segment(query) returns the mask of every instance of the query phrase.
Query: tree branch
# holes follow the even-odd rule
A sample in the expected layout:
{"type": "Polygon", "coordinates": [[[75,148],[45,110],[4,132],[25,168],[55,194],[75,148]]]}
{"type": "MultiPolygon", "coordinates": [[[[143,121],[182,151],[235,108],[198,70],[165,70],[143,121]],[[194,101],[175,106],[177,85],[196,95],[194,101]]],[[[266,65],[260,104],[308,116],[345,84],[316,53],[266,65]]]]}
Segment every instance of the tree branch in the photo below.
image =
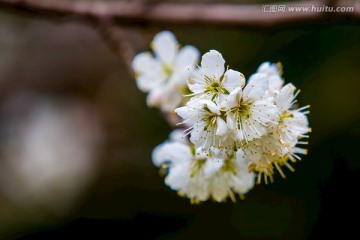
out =
{"type": "MultiPolygon", "coordinates": [[[[0,9],[17,10],[42,16],[49,17],[66,17],[68,16],[98,22],[101,18],[106,18],[118,24],[150,23],[157,24],[186,24],[209,25],[225,25],[255,27],[269,27],[292,23],[309,22],[321,20],[328,18],[337,19],[347,19],[360,20],[360,3],[353,3],[354,11],[345,13],[328,13],[312,11],[291,12],[289,11],[273,13],[262,12],[262,5],[209,4],[201,3],[203,4],[180,4],[168,3],[120,2],[113,3],[105,2],[99,2],[77,1],[71,2],[35,0],[0,0],[0,9]]],[[[287,7],[302,6],[324,6],[329,1],[303,1],[305,2],[285,3],[279,3],[275,5],[283,5],[287,7]]],[[[346,6],[341,4],[341,1],[336,1],[336,6],[346,6]]]]}
{"type": "Polygon", "coordinates": [[[126,36],[126,28],[119,26],[108,20],[105,20],[99,23],[98,30],[100,35],[104,40],[116,53],[118,55],[122,58],[125,65],[129,73],[133,74],[132,61],[136,54],[132,45],[129,40],[126,36]]]}
{"type": "MultiPolygon", "coordinates": [[[[285,12],[262,12],[264,5],[208,4],[205,3],[201,4],[188,4],[130,2],[118,2],[114,3],[104,2],[90,2],[81,0],[72,2],[68,1],[64,2],[59,0],[55,1],[39,0],[0,0],[0,9],[31,14],[37,16],[56,19],[63,17],[70,17],[85,21],[96,27],[101,35],[111,48],[122,58],[128,69],[132,74],[131,62],[135,54],[131,45],[125,35],[123,25],[146,24],[177,25],[199,25],[249,27],[258,28],[277,27],[283,25],[296,24],[306,22],[315,22],[327,19],[334,19],[338,20],[345,19],[360,20],[360,3],[353,3],[354,12],[336,13],[310,11],[288,11],[289,7],[309,7],[316,6],[321,7],[325,5],[330,7],[343,6],[341,1],[337,0],[309,1],[289,3],[268,4],[270,5],[285,6],[285,12]]],[[[180,121],[175,114],[164,113],[164,116],[171,126],[180,121]]]]}

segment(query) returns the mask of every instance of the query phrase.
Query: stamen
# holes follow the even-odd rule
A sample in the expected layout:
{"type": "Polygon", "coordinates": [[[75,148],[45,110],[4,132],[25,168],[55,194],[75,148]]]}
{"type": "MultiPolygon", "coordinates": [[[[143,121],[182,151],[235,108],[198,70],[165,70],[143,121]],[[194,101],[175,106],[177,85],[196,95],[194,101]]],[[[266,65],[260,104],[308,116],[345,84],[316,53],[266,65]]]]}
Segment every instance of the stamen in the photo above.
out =
{"type": "Polygon", "coordinates": [[[272,175],[269,175],[270,181],[272,183],[274,183],[274,180],[272,175]]]}
{"type": "Polygon", "coordinates": [[[277,162],[274,163],[274,164],[278,171],[282,177],[283,178],[284,178],[285,180],[286,176],[283,172],[281,168],[279,166],[277,162]]]}
{"type": "Polygon", "coordinates": [[[288,166],[288,168],[291,172],[295,172],[295,169],[287,162],[284,163],[284,164],[287,168],[288,166]]]}
{"type": "Polygon", "coordinates": [[[233,203],[236,203],[236,198],[231,190],[229,190],[229,196],[233,203]]]}
{"type": "Polygon", "coordinates": [[[261,184],[261,180],[262,174],[260,171],[258,174],[257,184],[261,184]]]}
{"type": "Polygon", "coordinates": [[[300,108],[297,109],[297,111],[301,111],[305,109],[310,108],[310,105],[305,105],[307,106],[304,106],[300,108]]]}
{"type": "Polygon", "coordinates": [[[268,178],[267,174],[264,173],[264,178],[266,186],[268,183],[268,181],[267,176],[268,178]]]}
{"type": "Polygon", "coordinates": [[[245,195],[243,194],[239,194],[240,201],[241,200],[245,200],[245,195]]]}
{"type": "Polygon", "coordinates": [[[294,163],[296,163],[297,162],[295,158],[291,155],[289,155],[289,159],[294,163]]]}

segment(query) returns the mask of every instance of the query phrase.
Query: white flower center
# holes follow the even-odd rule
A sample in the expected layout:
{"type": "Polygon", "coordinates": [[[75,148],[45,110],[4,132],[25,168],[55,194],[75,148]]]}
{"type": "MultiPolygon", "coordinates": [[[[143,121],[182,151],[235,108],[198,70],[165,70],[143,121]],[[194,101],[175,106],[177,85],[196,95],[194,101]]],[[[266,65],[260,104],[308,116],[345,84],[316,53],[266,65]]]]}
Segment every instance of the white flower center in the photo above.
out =
{"type": "Polygon", "coordinates": [[[162,67],[165,74],[167,78],[171,77],[171,75],[172,75],[174,71],[174,67],[172,65],[166,64],[162,64],[162,67]]]}
{"type": "MultiPolygon", "coordinates": [[[[206,76],[204,76],[205,82],[205,86],[206,92],[211,92],[215,94],[216,95],[221,94],[219,93],[225,94],[229,94],[229,93],[221,84],[221,83],[217,81],[206,76]]],[[[221,77],[220,81],[221,81],[222,77],[221,77]]]]}

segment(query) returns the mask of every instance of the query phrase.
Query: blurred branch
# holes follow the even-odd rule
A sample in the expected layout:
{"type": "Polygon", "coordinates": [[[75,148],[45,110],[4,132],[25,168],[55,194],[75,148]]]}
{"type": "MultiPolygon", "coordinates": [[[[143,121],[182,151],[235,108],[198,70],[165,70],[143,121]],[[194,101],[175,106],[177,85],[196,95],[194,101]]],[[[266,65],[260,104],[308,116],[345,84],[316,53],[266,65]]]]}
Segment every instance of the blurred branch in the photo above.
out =
{"type": "Polygon", "coordinates": [[[132,64],[132,60],[135,56],[136,54],[132,45],[129,40],[126,36],[126,29],[123,27],[117,25],[113,22],[108,20],[103,20],[99,25],[98,29],[100,34],[108,45],[122,58],[126,67],[129,72],[133,74],[133,70],[131,64],[132,64]]]}
{"type": "MultiPolygon", "coordinates": [[[[0,9],[20,10],[25,12],[48,17],[54,17],[69,16],[97,22],[103,18],[107,18],[118,24],[151,23],[166,24],[232,25],[236,26],[263,27],[275,26],[284,24],[314,21],[330,18],[339,19],[360,19],[360,2],[353,3],[354,11],[345,13],[316,12],[308,11],[293,12],[287,11],[283,12],[271,13],[262,12],[262,5],[217,4],[193,3],[180,4],[156,2],[157,3],[135,2],[100,2],[78,1],[55,1],[33,0],[0,0],[0,9]]],[[[312,6],[323,6],[329,3],[329,0],[323,1],[307,1],[287,3],[277,3],[277,5],[283,5],[287,7],[312,6]]],[[[331,1],[331,5],[344,6],[342,1],[331,1]]]]}
{"type": "MultiPolygon", "coordinates": [[[[0,10],[5,10],[18,13],[24,13],[39,17],[44,17],[50,19],[68,18],[81,20],[96,27],[101,35],[108,44],[123,60],[130,73],[132,73],[131,63],[134,56],[135,52],[131,43],[126,35],[126,30],[124,26],[147,24],[174,25],[199,25],[226,26],[260,28],[266,28],[307,22],[308,23],[331,19],[338,20],[348,19],[360,21],[360,2],[350,4],[355,10],[351,12],[328,12],[306,11],[289,11],[289,7],[321,7],[326,6],[335,8],[338,6],[346,7],[345,2],[338,0],[304,1],[287,3],[283,2],[279,3],[270,3],[266,6],[275,5],[281,5],[285,7],[285,12],[263,12],[265,5],[256,4],[252,5],[228,4],[222,3],[217,4],[199,3],[180,3],[120,1],[108,2],[101,1],[95,2],[81,0],[77,1],[43,0],[0,0],[0,10]]],[[[164,116],[172,127],[179,121],[176,115],[164,113],[164,116]]]]}
{"type": "MultiPolygon", "coordinates": [[[[264,28],[304,22],[315,22],[326,19],[347,19],[360,20],[360,2],[352,3],[355,11],[344,13],[337,13],[310,11],[287,11],[274,13],[272,12],[262,12],[263,5],[218,4],[196,3],[186,3],[180,4],[157,2],[131,2],[127,1],[107,2],[102,1],[94,2],[81,0],[77,1],[33,0],[0,0],[0,10],[5,10],[53,19],[64,18],[64,17],[82,20],[98,28],[101,35],[106,41],[123,59],[127,67],[131,72],[131,61],[135,54],[130,43],[125,36],[123,27],[124,25],[145,24],[160,24],[165,25],[169,24],[206,25],[220,25],[264,28]]],[[[287,3],[278,3],[275,5],[282,5],[288,7],[333,6],[344,6],[342,1],[338,0],[324,0],[320,1],[307,1],[287,3]]]]}

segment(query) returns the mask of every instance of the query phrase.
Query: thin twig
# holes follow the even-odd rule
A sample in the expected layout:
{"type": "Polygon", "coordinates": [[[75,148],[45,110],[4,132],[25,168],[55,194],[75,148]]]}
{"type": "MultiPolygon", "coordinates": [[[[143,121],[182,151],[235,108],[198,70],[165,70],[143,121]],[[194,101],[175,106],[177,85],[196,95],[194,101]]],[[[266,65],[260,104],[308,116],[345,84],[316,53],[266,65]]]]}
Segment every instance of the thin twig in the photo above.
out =
{"type": "MultiPolygon", "coordinates": [[[[109,45],[122,57],[126,65],[131,73],[131,60],[135,54],[131,46],[124,35],[124,29],[117,27],[128,24],[132,25],[136,23],[157,24],[187,24],[210,25],[223,25],[253,27],[264,27],[279,26],[283,24],[317,21],[327,18],[348,18],[360,20],[360,6],[354,6],[354,12],[346,13],[324,13],[308,11],[294,12],[287,11],[276,13],[264,13],[261,5],[209,4],[179,4],[156,2],[158,3],[134,2],[110,2],[66,1],[30,0],[0,0],[0,9],[8,10],[31,14],[37,16],[55,19],[63,17],[74,18],[86,21],[99,29],[101,34],[109,45]]],[[[330,0],[318,1],[316,5],[313,1],[298,2],[294,3],[280,3],[288,8],[294,6],[321,6],[328,4],[341,6],[340,1],[330,0]]]]}
{"type": "Polygon", "coordinates": [[[111,21],[107,20],[102,20],[98,25],[98,29],[100,34],[108,45],[123,59],[125,66],[126,66],[129,73],[133,74],[133,70],[131,64],[132,60],[135,56],[136,54],[134,50],[134,48],[126,36],[126,29],[123,27],[117,25],[111,21]]]}
{"type": "MultiPolygon", "coordinates": [[[[325,13],[313,11],[289,11],[274,13],[262,12],[262,5],[216,4],[208,4],[204,3],[200,4],[176,4],[170,3],[118,2],[114,3],[104,2],[72,1],[22,0],[0,0],[0,10],[8,10],[30,14],[37,16],[55,19],[66,17],[74,18],[85,21],[98,28],[101,35],[111,48],[115,50],[118,55],[122,57],[130,73],[132,73],[131,62],[135,53],[124,33],[123,25],[146,24],[159,24],[166,25],[171,24],[186,25],[220,25],[265,28],[307,22],[315,22],[330,18],[335,19],[350,19],[360,21],[360,3],[353,4],[354,11],[345,13],[325,13]]],[[[309,1],[290,3],[280,3],[288,9],[294,7],[321,6],[325,5],[330,7],[343,6],[341,1],[333,0],[325,0],[321,1],[309,1]]],[[[164,113],[164,117],[169,123],[172,126],[179,121],[176,115],[164,113]]]]}
{"type": "MultiPolygon", "coordinates": [[[[277,26],[286,24],[317,21],[328,18],[339,19],[349,19],[360,20],[360,3],[353,3],[354,11],[345,13],[325,13],[313,11],[289,11],[274,13],[268,13],[262,12],[262,5],[216,4],[196,3],[188,4],[160,3],[128,2],[108,2],[68,1],[20,0],[0,0],[0,9],[21,10],[25,12],[48,17],[74,17],[88,20],[99,21],[99,19],[106,18],[118,24],[132,24],[136,23],[159,24],[186,24],[209,25],[226,25],[256,27],[264,27],[277,26]]],[[[302,2],[280,3],[288,8],[296,6],[322,6],[329,1],[304,1],[302,2]]],[[[341,1],[335,1],[337,6],[344,6],[341,1]]]]}

